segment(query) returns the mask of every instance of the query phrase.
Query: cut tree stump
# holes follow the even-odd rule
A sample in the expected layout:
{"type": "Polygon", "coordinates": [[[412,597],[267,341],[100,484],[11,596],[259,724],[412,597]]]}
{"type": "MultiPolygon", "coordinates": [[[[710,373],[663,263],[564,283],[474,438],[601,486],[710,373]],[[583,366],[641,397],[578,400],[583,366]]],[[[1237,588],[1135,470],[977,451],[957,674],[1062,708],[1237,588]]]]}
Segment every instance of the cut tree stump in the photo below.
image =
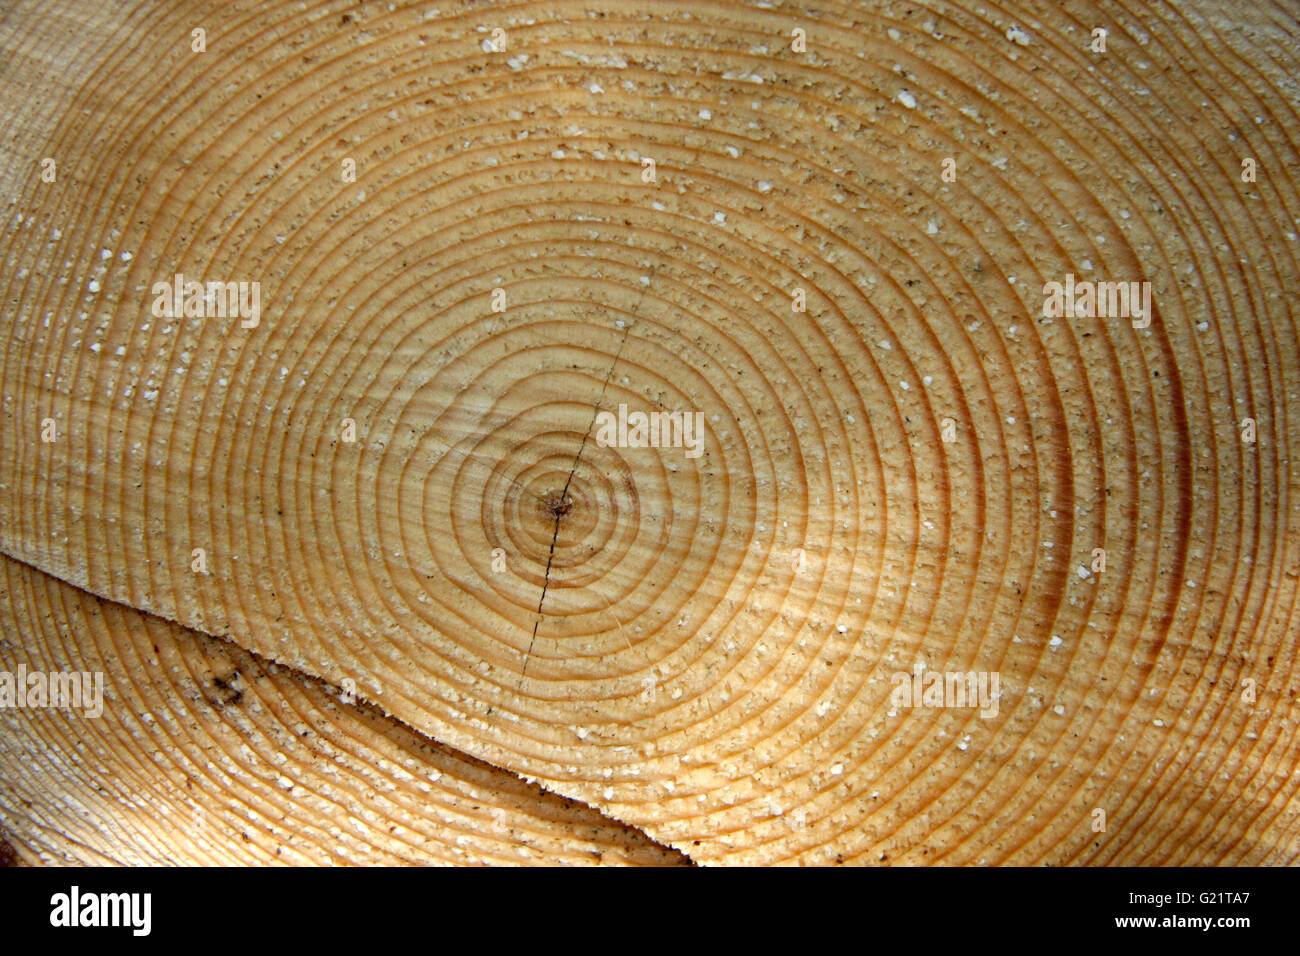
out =
{"type": "Polygon", "coordinates": [[[0,790],[0,817],[30,862],[234,865],[259,863],[330,864],[680,864],[686,858],[605,817],[427,739],[309,678],[256,658],[234,646],[88,594],[7,558],[0,558],[0,622],[6,635],[24,635],[22,644],[10,649],[25,670],[104,675],[102,715],[90,708],[59,710],[29,708],[5,711],[0,751],[6,786],[0,790]]]}
{"type": "Polygon", "coordinates": [[[516,861],[520,844],[542,862],[677,862],[820,864],[1289,864],[1300,858],[1298,395],[1297,17],[1295,4],[903,4],[813,3],[796,11],[735,3],[161,4],[18,0],[0,21],[0,198],[9,198],[0,229],[0,550],[8,557],[0,667],[103,669],[105,715],[5,712],[0,825],[23,854],[53,860],[516,861]],[[1063,315],[1049,308],[1050,283],[1133,283],[1133,299],[1063,315]],[[641,447],[638,414],[670,417],[657,447],[641,447]],[[213,703],[211,680],[241,673],[241,698],[213,703]],[[385,796],[378,820],[347,809],[369,787],[385,796]],[[217,823],[197,834],[183,816],[193,806],[217,823]]]}

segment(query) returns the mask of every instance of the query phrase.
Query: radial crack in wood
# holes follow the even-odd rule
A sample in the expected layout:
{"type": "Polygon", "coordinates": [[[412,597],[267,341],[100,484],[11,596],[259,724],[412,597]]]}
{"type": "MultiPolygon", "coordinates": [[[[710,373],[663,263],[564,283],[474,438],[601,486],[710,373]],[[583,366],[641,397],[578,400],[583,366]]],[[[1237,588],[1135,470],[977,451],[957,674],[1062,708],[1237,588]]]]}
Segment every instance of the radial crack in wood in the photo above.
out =
{"type": "Polygon", "coordinates": [[[267,662],[237,647],[97,598],[8,558],[0,558],[0,664],[7,672],[34,675],[79,675],[77,707],[23,706],[0,711],[0,826],[29,862],[88,864],[404,863],[682,865],[687,858],[596,812],[421,736],[355,700],[353,695],[267,662]]]}
{"type": "Polygon", "coordinates": [[[93,4],[16,2],[0,27],[0,86],[14,136],[1,139],[3,357],[0,361],[0,548],[50,574],[358,692],[421,733],[590,804],[707,863],[1294,863],[1300,854],[1296,686],[1300,377],[1296,19],[1290,4],[1134,3],[1115,13],[1087,2],[801,5],[586,2],[351,6],[345,23],[329,3],[136,4],[108,19],[93,4]],[[245,283],[246,297],[219,316],[184,282],[245,283]],[[637,416],[676,414],[679,432],[652,448],[637,416]],[[566,514],[548,514],[546,496],[563,487],[566,514]],[[1051,309],[1052,283],[1080,309],[1051,309]],[[163,305],[181,275],[179,315],[163,305]]]}

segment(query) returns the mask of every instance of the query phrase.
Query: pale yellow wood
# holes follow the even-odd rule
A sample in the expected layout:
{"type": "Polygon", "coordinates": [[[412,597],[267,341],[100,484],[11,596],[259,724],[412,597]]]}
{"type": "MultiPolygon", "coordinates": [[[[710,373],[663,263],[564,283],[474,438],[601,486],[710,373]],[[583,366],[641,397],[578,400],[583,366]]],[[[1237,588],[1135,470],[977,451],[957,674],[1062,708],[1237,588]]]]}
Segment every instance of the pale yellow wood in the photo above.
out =
{"type": "Polygon", "coordinates": [[[685,858],[651,843],[643,835],[427,739],[324,686],[248,655],[237,647],[99,599],[4,557],[0,561],[0,626],[6,636],[4,662],[16,672],[102,675],[85,680],[79,707],[0,709],[0,829],[29,862],[95,864],[314,864],[671,865],[685,858]]]}
{"type": "MultiPolygon", "coordinates": [[[[732,3],[639,5],[607,1],[511,5],[135,5],[62,59],[34,4],[17,3],[0,25],[4,98],[21,133],[1,179],[11,201],[0,242],[4,351],[0,372],[0,550],[75,585],[341,685],[423,734],[607,812],[704,863],[1291,863],[1300,852],[1296,717],[1300,346],[1297,333],[1296,21],[1290,4],[1130,3],[1121,18],[1087,4],[814,4],[798,11],[732,3]],[[1148,329],[1121,318],[1043,318],[1043,284],[1075,277],[1150,282],[1156,314],[1148,329]],[[893,675],[920,667],[999,674],[999,714],[892,705],[893,675]],[[704,413],[704,451],[600,447],[594,416],[619,408],[704,413]],[[156,318],[152,285],[180,274],[202,281],[260,282],[258,326],[229,317],[156,318]],[[59,181],[41,183],[41,157],[58,158],[59,181]],[[1109,30],[1105,54],[1089,49],[1095,26],[1109,30]]],[[[48,19],[75,22],[90,7],[62,0],[48,19]]]]}

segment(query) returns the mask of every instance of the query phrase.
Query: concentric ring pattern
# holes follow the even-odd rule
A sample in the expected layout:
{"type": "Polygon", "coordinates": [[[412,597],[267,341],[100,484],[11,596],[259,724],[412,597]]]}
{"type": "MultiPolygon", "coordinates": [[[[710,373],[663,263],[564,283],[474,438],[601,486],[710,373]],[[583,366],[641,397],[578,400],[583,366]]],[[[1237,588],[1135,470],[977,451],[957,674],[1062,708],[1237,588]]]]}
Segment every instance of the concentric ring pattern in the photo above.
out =
{"type": "MultiPolygon", "coordinates": [[[[671,865],[684,859],[584,807],[545,793],[504,771],[464,758],[373,712],[351,708],[353,700],[221,642],[94,597],[4,557],[0,614],[6,634],[21,633],[27,639],[14,655],[30,672],[51,670],[102,677],[102,714],[93,702],[84,709],[4,711],[0,758],[7,770],[0,805],[11,838],[36,862],[143,865],[356,864],[600,864],[671,865]]],[[[88,697],[95,698],[93,676],[83,684],[88,697]]]]}
{"type": "Polygon", "coordinates": [[[6,181],[12,200],[4,234],[0,549],[75,585],[340,684],[424,734],[599,808],[704,862],[1279,863],[1296,859],[1297,467],[1300,344],[1289,290],[1297,287],[1296,18],[1285,4],[1244,10],[1202,1],[1188,5],[820,4],[797,10],[735,3],[279,4],[137,4],[96,48],[66,105],[6,181]],[[154,283],[258,282],[259,318],[154,315],[154,283]],[[1044,315],[1044,283],[1149,282],[1153,316],[1044,315]],[[996,674],[1000,695],[989,708],[899,705],[896,676],[928,671],[996,674]],[[633,413],[703,427],[663,431],[661,447],[637,447],[633,413]],[[41,182],[41,156],[58,159],[58,182],[41,182]]]}

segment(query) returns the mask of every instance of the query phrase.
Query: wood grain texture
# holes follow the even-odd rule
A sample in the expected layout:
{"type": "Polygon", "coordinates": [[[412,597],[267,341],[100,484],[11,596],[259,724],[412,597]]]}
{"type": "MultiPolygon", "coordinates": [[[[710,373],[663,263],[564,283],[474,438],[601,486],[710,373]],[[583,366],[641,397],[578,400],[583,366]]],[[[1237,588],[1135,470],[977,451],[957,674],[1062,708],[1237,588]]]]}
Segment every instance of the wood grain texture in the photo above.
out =
{"type": "Polygon", "coordinates": [[[339,692],[252,656],[236,647],[87,594],[17,562],[0,558],[0,616],[5,664],[33,670],[104,673],[103,715],[95,717],[77,708],[0,710],[0,820],[25,860],[42,863],[243,865],[261,863],[310,864],[677,865],[686,859],[587,808],[426,739],[369,708],[352,705],[339,692]]]}
{"type": "Polygon", "coordinates": [[[587,2],[411,5],[134,3],[94,26],[87,5],[14,3],[0,23],[2,94],[18,134],[4,157],[0,470],[0,551],[63,581],[357,693],[412,730],[612,815],[705,863],[1293,864],[1300,854],[1296,691],[1300,347],[1297,325],[1297,21],[1294,3],[813,4],[790,10],[741,4],[587,2]],[[1155,321],[1042,316],[1043,284],[1066,277],[1151,282],[1155,321]],[[705,451],[600,447],[595,415],[620,407],[704,413],[705,451]],[[180,273],[195,280],[260,282],[261,320],[151,315],[152,285],[180,273]],[[920,668],[1000,675],[999,712],[892,706],[892,675],[920,668]],[[1109,30],[1106,54],[1088,48],[1093,26],[1109,30]],[[58,182],[41,182],[40,158],[58,160],[58,182]],[[193,28],[207,29],[207,52],[190,52],[193,28]],[[1242,182],[1242,158],[1258,161],[1258,180],[1242,182]]]}

